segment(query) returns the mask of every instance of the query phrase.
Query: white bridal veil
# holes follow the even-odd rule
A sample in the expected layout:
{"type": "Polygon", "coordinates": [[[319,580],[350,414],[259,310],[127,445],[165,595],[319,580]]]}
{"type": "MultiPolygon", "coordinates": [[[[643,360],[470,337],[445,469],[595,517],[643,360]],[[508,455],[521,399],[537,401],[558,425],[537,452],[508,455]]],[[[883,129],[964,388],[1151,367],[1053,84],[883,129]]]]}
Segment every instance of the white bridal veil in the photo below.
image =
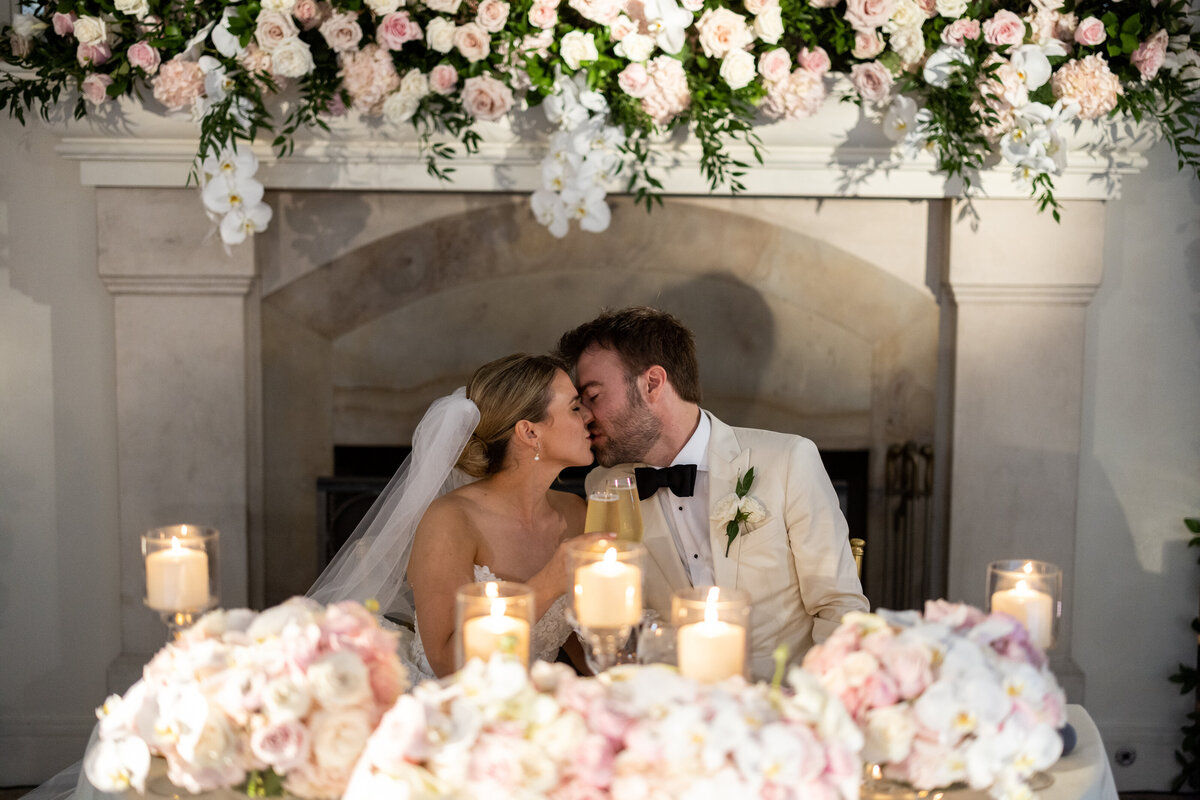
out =
{"type": "Polygon", "coordinates": [[[412,624],[414,607],[406,573],[417,526],[430,503],[439,496],[474,480],[454,467],[480,418],[477,406],[465,396],[465,388],[461,387],[452,394],[435,400],[415,429],[411,452],[347,541],[306,595],[324,604],[345,600],[364,602],[373,599],[379,603],[380,614],[412,624]]]}

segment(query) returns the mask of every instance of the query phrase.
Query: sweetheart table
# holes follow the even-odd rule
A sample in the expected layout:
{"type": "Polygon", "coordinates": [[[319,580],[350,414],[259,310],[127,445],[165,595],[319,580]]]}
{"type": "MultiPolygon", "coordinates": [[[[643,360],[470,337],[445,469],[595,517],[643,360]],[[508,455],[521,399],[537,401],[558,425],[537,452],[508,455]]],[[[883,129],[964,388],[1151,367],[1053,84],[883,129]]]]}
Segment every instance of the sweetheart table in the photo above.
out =
{"type": "MultiPolygon", "coordinates": [[[[1119,800],[1114,779],[1098,729],[1086,710],[1081,705],[1067,705],[1068,720],[1077,732],[1077,744],[1073,751],[1059,760],[1049,772],[1054,780],[1051,786],[1037,793],[1040,800],[1119,800]]],[[[121,794],[112,794],[99,791],[89,784],[77,763],[26,796],[21,800],[139,800],[142,796],[131,790],[121,794]]],[[[146,800],[171,800],[175,797],[199,800],[240,800],[246,796],[229,791],[216,791],[194,796],[181,790],[176,795],[147,792],[146,800]]],[[[987,793],[968,790],[945,792],[944,800],[987,800],[987,793]]],[[[154,784],[156,778],[165,774],[165,762],[156,758],[148,783],[154,784]]],[[[873,800],[864,794],[863,800],[873,800]]]]}

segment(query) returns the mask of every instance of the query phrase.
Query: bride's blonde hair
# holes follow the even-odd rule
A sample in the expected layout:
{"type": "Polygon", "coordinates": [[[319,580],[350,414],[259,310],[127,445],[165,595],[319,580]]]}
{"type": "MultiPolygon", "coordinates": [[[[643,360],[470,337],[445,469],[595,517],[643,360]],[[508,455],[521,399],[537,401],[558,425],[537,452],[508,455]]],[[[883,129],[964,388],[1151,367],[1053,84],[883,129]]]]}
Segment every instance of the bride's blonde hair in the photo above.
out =
{"type": "Polygon", "coordinates": [[[473,477],[480,478],[497,472],[503,463],[514,427],[521,419],[539,423],[544,419],[551,397],[551,384],[559,370],[565,370],[559,361],[549,356],[536,356],[518,353],[489,362],[476,370],[467,387],[467,397],[476,403],[480,413],[480,420],[457,462],[457,467],[473,477]]]}

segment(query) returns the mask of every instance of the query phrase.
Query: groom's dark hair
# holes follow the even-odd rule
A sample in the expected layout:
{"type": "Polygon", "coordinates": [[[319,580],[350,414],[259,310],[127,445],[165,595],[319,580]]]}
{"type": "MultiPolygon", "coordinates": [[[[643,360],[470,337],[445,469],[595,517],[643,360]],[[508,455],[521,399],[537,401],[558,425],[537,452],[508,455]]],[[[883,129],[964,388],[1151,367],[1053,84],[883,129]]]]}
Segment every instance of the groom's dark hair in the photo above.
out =
{"type": "Polygon", "coordinates": [[[625,367],[627,381],[631,382],[652,365],[662,366],[675,392],[685,401],[699,404],[701,400],[699,373],[693,334],[678,318],[661,310],[645,306],[634,306],[614,311],[606,310],[595,319],[562,335],[555,355],[574,369],[581,354],[593,345],[612,350],[619,355],[625,367]]]}

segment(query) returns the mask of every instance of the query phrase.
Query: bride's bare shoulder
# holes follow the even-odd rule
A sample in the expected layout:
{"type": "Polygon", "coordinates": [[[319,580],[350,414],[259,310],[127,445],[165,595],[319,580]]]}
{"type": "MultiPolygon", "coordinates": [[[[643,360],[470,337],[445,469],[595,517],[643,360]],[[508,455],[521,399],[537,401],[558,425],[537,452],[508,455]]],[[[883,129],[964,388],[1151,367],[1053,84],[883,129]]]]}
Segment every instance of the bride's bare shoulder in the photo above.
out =
{"type": "Polygon", "coordinates": [[[437,538],[447,543],[447,539],[454,540],[459,544],[474,543],[478,537],[478,533],[476,504],[470,497],[469,493],[464,496],[461,489],[442,496],[433,501],[427,509],[420,522],[417,533],[418,539],[435,534],[437,538]]]}

